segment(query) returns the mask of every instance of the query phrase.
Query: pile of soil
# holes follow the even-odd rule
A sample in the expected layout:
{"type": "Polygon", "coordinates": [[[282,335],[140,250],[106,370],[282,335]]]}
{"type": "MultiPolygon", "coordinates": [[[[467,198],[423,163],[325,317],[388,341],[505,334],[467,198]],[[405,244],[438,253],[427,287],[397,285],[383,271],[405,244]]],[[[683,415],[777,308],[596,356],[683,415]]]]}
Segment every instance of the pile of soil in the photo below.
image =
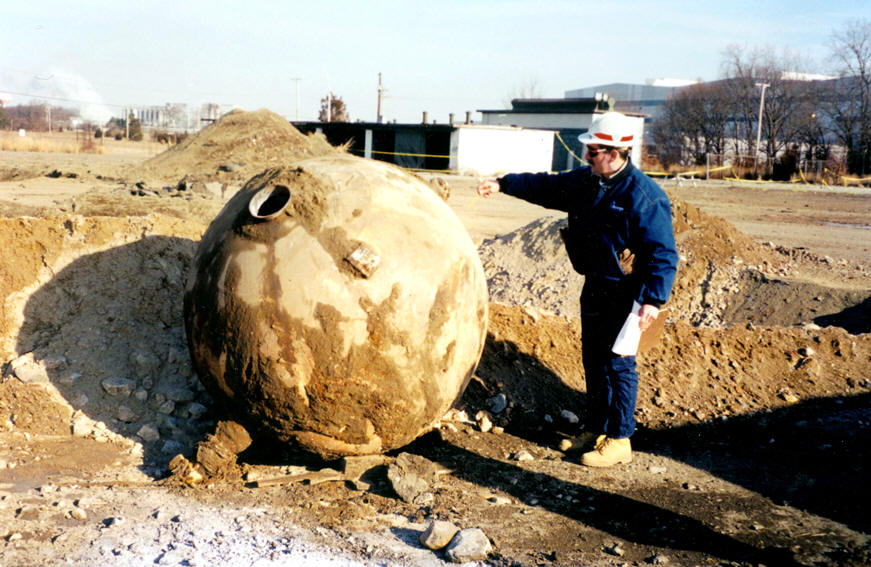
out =
{"type": "MultiPolygon", "coordinates": [[[[213,426],[211,401],[191,368],[180,307],[187,274],[201,235],[232,193],[222,195],[192,191],[145,194],[134,185],[112,183],[71,199],[67,207],[78,214],[59,214],[56,206],[32,207],[27,216],[0,216],[0,242],[17,254],[0,256],[0,367],[4,378],[16,377],[50,396],[39,403],[21,405],[20,393],[5,380],[0,385],[9,404],[0,404],[0,423],[10,416],[35,432],[71,431],[75,419],[88,437],[132,439],[147,460],[161,468],[172,456],[192,446],[213,426]],[[61,399],[59,412],[42,412],[40,406],[56,404],[61,399]]],[[[253,112],[233,111],[180,144],[128,171],[125,179],[151,179],[158,184],[182,178],[191,186],[216,177],[222,185],[239,183],[275,164],[291,165],[306,157],[327,155],[348,156],[340,149],[329,146],[321,135],[304,136],[279,115],[264,110],[253,112]]],[[[431,184],[437,194],[446,195],[444,184],[431,184]]]]}
{"type": "Polygon", "coordinates": [[[288,166],[301,159],[331,154],[341,151],[329,144],[324,136],[319,134],[303,135],[284,118],[268,110],[262,109],[254,112],[235,110],[223,116],[193,136],[186,138],[183,142],[131,169],[125,177],[129,183],[143,182],[149,185],[174,185],[184,179],[204,182],[217,181],[223,184],[240,186],[250,178],[268,168],[288,166]]]}
{"type": "Polygon", "coordinates": [[[148,436],[147,450],[174,454],[201,437],[205,428],[200,419],[211,405],[190,365],[182,317],[182,297],[187,269],[205,226],[160,214],[141,217],[64,217],[0,219],[0,241],[17,248],[17,255],[0,257],[0,291],[4,298],[0,312],[0,354],[6,373],[38,388],[56,389],[69,407],[69,417],[54,423],[56,414],[44,410],[51,404],[23,405],[9,379],[0,385],[10,403],[0,413],[0,423],[11,415],[35,431],[57,433],[57,428],[69,433],[75,424],[72,418],[106,424],[114,435],[130,439],[148,436]]]}
{"type": "MultiPolygon", "coordinates": [[[[871,353],[871,334],[853,335],[838,327],[822,328],[813,324],[790,328],[743,325],[720,330],[693,326],[683,320],[668,325],[660,343],[639,357],[640,380],[636,417],[645,429],[662,429],[720,421],[742,415],[773,411],[805,400],[837,396],[852,396],[871,393],[871,377],[867,376],[871,353]]],[[[509,411],[500,417],[500,425],[517,432],[541,427],[544,414],[556,419],[565,409],[582,417],[585,413],[585,385],[581,361],[582,335],[579,320],[491,303],[490,337],[477,372],[480,381],[472,382],[466,395],[470,413],[487,407],[486,400],[502,392],[508,399],[509,411]]]]}
{"type": "MultiPolygon", "coordinates": [[[[867,301],[871,267],[848,262],[835,262],[803,250],[789,249],[769,243],[757,243],[720,218],[713,217],[671,195],[673,221],[680,260],[671,299],[668,304],[670,321],[686,321],[693,325],[719,328],[749,322],[759,325],[791,326],[809,322],[843,327],[854,333],[871,332],[871,304],[867,301]]],[[[547,216],[502,236],[484,241],[478,251],[487,274],[491,301],[531,307],[557,315],[578,317],[580,292],[584,280],[572,268],[559,237],[559,230],[566,225],[567,220],[547,216]]]]}

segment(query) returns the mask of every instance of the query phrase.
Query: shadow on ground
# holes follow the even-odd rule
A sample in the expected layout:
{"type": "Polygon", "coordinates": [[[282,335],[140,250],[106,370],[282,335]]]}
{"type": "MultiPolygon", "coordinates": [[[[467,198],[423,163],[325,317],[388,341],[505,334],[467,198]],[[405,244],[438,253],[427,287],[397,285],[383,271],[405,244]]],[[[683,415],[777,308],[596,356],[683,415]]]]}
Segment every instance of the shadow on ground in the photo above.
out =
{"type": "Polygon", "coordinates": [[[30,354],[49,380],[74,409],[80,411],[95,424],[103,423],[110,432],[143,443],[145,464],[164,463],[202,438],[208,427],[206,413],[211,402],[193,371],[188,352],[182,313],[182,300],[186,272],[197,246],[195,241],[185,238],[162,236],[148,236],[134,242],[76,258],[30,295],[24,310],[24,320],[15,345],[18,355],[30,354]]]}
{"type": "Polygon", "coordinates": [[[852,334],[861,334],[871,332],[871,296],[862,302],[847,308],[838,313],[816,317],[813,322],[823,327],[828,326],[838,326],[843,328],[852,334]]]}
{"type": "Polygon", "coordinates": [[[703,470],[762,495],[776,503],[804,510],[842,523],[857,531],[871,534],[871,517],[867,512],[871,504],[871,488],[867,481],[871,459],[871,393],[858,396],[808,400],[790,407],[716,422],[657,431],[641,430],[634,438],[636,449],[666,456],[703,470]]]}

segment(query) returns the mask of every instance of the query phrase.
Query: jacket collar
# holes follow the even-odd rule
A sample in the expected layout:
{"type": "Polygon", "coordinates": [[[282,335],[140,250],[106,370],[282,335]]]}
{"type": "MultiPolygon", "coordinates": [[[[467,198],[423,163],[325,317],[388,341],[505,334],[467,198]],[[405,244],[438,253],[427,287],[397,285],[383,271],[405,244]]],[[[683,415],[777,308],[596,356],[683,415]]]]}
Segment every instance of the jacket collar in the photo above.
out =
{"type": "Polygon", "coordinates": [[[634,167],[629,159],[627,159],[623,166],[617,173],[610,177],[606,178],[599,176],[600,183],[603,187],[608,188],[615,186],[622,179],[627,176],[634,167]]]}

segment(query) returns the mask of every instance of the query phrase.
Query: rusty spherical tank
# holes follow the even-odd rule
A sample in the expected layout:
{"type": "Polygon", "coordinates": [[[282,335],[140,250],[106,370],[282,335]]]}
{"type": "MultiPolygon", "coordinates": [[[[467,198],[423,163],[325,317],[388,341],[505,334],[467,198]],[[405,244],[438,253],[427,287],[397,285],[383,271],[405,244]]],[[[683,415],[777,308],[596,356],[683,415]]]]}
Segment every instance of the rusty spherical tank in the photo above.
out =
{"type": "Polygon", "coordinates": [[[293,168],[267,170],[251,180],[225,206],[206,231],[196,253],[184,296],[185,322],[192,359],[199,376],[213,397],[245,425],[326,457],[377,453],[403,446],[432,428],[462,393],[481,355],[486,335],[488,297],[484,273],[473,242],[451,209],[423,182],[388,164],[347,156],[302,160],[293,168]]]}

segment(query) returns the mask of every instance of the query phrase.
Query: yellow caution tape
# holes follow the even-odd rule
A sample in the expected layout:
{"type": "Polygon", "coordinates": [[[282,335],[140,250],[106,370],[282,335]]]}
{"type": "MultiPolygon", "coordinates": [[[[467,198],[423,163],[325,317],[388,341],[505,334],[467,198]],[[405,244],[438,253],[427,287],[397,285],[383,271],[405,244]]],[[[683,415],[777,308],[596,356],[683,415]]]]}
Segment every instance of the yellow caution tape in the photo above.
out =
{"type": "MultiPolygon", "coordinates": [[[[375,154],[394,155],[401,156],[422,157],[437,158],[441,158],[450,159],[451,155],[443,155],[421,154],[415,153],[395,152],[379,151],[371,150],[370,153],[375,154]]],[[[356,153],[365,154],[365,150],[352,149],[351,151],[356,153]]]]}
{"type": "Polygon", "coordinates": [[[435,169],[415,168],[398,166],[397,164],[393,164],[400,168],[408,171],[419,172],[442,173],[453,173],[453,170],[449,169],[435,169]]]}
{"type": "Polygon", "coordinates": [[[861,183],[871,181],[871,178],[862,178],[852,177],[842,176],[841,178],[844,183],[845,187],[847,182],[848,181],[852,183],[852,182],[861,183]]]}
{"type": "Polygon", "coordinates": [[[563,140],[559,132],[557,131],[553,131],[556,137],[562,145],[568,152],[571,155],[580,162],[584,163],[586,161],[576,155],[567,145],[563,140]]]}
{"type": "MultiPolygon", "coordinates": [[[[678,172],[673,174],[668,172],[643,172],[649,176],[663,176],[667,177],[672,176],[676,177],[693,176],[705,174],[705,170],[698,170],[700,171],[678,172]]],[[[721,166],[714,168],[710,168],[706,171],[709,173],[724,170],[731,169],[731,166],[721,166]]]]}

